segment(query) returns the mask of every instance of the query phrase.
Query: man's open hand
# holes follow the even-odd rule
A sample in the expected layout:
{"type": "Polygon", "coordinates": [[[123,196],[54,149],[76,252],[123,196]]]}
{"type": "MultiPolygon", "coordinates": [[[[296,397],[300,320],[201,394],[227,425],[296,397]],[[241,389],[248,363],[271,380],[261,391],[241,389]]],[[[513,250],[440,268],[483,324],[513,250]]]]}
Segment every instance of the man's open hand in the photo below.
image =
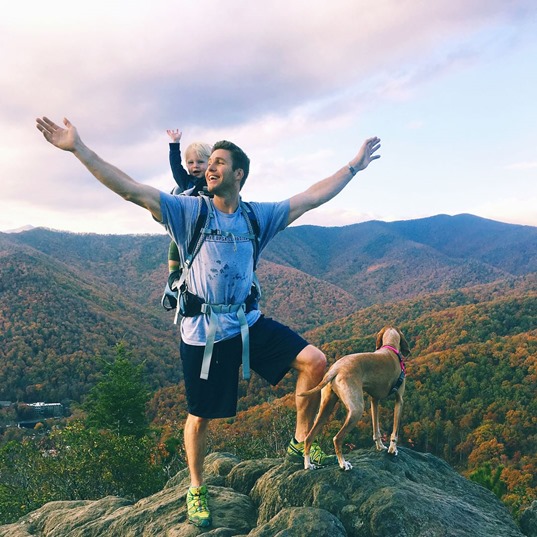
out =
{"type": "Polygon", "coordinates": [[[376,137],[372,137],[365,140],[356,157],[351,162],[351,164],[356,171],[362,170],[366,168],[373,160],[380,158],[380,155],[373,154],[380,148],[380,138],[376,137]]]}
{"type": "Polygon", "coordinates": [[[36,127],[43,135],[48,142],[61,149],[67,151],[74,151],[78,142],[80,142],[80,138],[76,129],[70,122],[68,119],[64,118],[63,122],[66,128],[63,128],[57,125],[46,117],[41,118],[37,118],[36,123],[37,121],[36,127]]]}

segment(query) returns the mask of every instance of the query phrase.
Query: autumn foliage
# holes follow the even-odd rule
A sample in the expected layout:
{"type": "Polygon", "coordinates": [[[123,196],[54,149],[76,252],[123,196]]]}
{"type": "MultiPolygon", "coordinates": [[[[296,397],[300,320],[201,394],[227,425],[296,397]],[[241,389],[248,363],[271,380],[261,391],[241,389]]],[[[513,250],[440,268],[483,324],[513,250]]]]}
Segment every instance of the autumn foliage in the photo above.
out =
{"type": "MultiPolygon", "coordinates": [[[[510,226],[464,215],[395,223],[374,222],[334,229],[307,226],[292,228],[279,235],[263,255],[259,273],[264,292],[263,311],[293,327],[324,351],[330,363],[349,353],[374,350],[375,333],[387,323],[401,328],[411,345],[400,444],[443,457],[463,474],[494,491],[516,515],[537,497],[537,417],[537,286],[535,229],[522,226],[510,226]]],[[[0,236],[0,400],[21,403],[61,401],[75,411],[107,371],[103,361],[120,341],[125,341],[151,393],[146,412],[152,431],[133,452],[113,435],[69,424],[63,438],[79,442],[80,462],[97,455],[86,447],[100,440],[105,470],[123,452],[125,461],[145,459],[153,488],[156,469],[158,481],[183,465],[182,430],[186,407],[179,356],[177,328],[172,325],[172,315],[159,309],[158,302],[165,277],[166,236],[130,237],[82,235],[36,230],[14,237],[0,236]]],[[[232,451],[244,458],[282,456],[294,429],[294,377],[291,373],[274,389],[255,375],[249,383],[241,381],[238,418],[212,422],[209,449],[232,451]]],[[[0,445],[4,464],[11,468],[16,489],[23,491],[26,483],[16,483],[17,449],[39,468],[43,459],[29,454],[33,445],[12,427],[14,411],[0,408],[0,445]]],[[[370,419],[367,412],[347,440],[346,449],[372,446],[370,419]]],[[[319,440],[325,449],[332,450],[331,437],[339,428],[344,415],[338,409],[319,440]]],[[[36,430],[42,448],[53,439],[62,447],[62,433],[50,433],[47,423],[36,430]]],[[[382,404],[381,423],[389,430],[393,401],[382,404]]],[[[51,473],[59,459],[45,460],[51,473]]],[[[0,491],[7,503],[11,493],[4,488],[0,491]]],[[[105,492],[113,491],[117,480],[105,492]]]]}

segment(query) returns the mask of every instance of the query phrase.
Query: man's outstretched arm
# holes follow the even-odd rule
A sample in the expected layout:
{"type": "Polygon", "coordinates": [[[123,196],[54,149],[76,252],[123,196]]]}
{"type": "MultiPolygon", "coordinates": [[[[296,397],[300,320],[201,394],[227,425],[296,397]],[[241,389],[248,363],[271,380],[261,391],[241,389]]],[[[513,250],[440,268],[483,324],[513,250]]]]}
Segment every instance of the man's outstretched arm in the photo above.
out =
{"type": "Polygon", "coordinates": [[[72,152],[89,171],[93,175],[105,186],[126,200],[134,203],[150,211],[159,222],[162,218],[160,204],[160,191],[148,185],[144,185],[135,181],[126,174],[114,166],[106,162],[83,143],[75,127],[68,120],[64,119],[65,128],[60,127],[47,118],[37,118],[37,129],[42,132],[46,140],[54,146],[66,151],[72,152]]]}
{"type": "Polygon", "coordinates": [[[348,165],[341,169],[331,176],[314,184],[305,191],[290,198],[290,208],[288,225],[301,216],[306,212],[319,206],[327,202],[336,196],[352,179],[357,172],[366,168],[372,160],[380,158],[380,155],[373,154],[380,148],[380,139],[376,137],[366,139],[355,158],[350,161],[348,165]]]}

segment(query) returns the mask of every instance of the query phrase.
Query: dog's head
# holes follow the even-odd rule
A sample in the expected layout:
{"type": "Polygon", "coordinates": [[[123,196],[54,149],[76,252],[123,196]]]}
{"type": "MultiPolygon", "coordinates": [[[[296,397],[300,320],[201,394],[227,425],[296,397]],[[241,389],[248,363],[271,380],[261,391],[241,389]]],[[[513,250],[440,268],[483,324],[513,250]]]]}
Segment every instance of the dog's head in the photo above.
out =
{"type": "Polygon", "coordinates": [[[386,326],[381,329],[377,335],[376,342],[376,350],[380,349],[384,345],[391,345],[399,349],[399,350],[403,356],[408,356],[410,353],[410,349],[408,343],[406,339],[402,333],[397,327],[386,326]]]}

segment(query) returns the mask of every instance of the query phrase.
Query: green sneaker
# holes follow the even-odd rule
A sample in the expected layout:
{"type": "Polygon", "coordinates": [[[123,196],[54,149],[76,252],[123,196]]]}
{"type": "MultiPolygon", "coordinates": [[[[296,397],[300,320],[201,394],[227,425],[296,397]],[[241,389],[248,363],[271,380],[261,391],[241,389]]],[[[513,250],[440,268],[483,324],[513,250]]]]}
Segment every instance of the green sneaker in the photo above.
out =
{"type": "MultiPolygon", "coordinates": [[[[337,464],[338,463],[336,455],[329,455],[325,454],[317,443],[313,441],[310,451],[310,459],[311,463],[318,467],[323,467],[337,464]]],[[[293,438],[289,444],[287,450],[287,456],[290,461],[304,463],[304,442],[297,442],[293,438]]]]}
{"type": "Polygon", "coordinates": [[[199,487],[190,487],[186,496],[188,515],[188,521],[198,527],[211,527],[212,521],[208,505],[208,491],[206,486],[203,485],[199,487]]]}

